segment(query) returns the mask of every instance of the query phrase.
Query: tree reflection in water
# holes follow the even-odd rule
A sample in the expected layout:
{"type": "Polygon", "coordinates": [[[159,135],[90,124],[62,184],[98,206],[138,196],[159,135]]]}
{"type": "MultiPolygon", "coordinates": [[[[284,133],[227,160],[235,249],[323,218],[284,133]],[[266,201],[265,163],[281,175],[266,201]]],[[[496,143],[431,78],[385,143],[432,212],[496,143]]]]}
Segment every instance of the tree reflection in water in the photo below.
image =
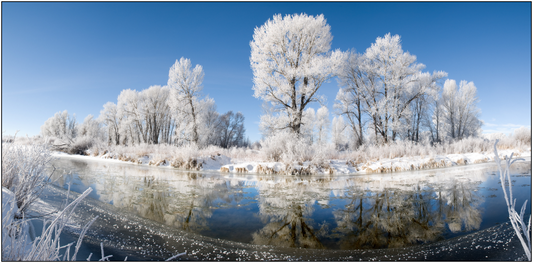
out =
{"type": "Polygon", "coordinates": [[[341,249],[378,248],[385,248],[402,247],[420,243],[432,242],[443,238],[446,224],[452,233],[463,230],[468,231],[480,228],[481,214],[479,210],[479,205],[482,199],[477,193],[476,187],[482,179],[478,176],[483,176],[483,171],[467,178],[458,178],[452,175],[447,177],[441,176],[427,180],[423,178],[409,178],[382,180],[377,180],[366,177],[356,178],[343,198],[348,200],[344,207],[333,212],[337,225],[333,231],[339,233],[341,237],[339,243],[341,249]]]}
{"type": "Polygon", "coordinates": [[[478,207],[482,200],[477,191],[477,186],[466,178],[453,178],[452,183],[448,184],[443,184],[436,187],[435,192],[438,193],[439,206],[439,213],[445,217],[445,221],[450,231],[454,233],[462,231],[471,231],[479,228],[481,223],[481,213],[478,207]],[[446,201],[446,205],[442,204],[446,201]]]}
{"type": "Polygon", "coordinates": [[[367,194],[361,189],[355,189],[349,203],[343,209],[339,209],[333,212],[338,226],[333,231],[341,233],[340,248],[345,249],[400,247],[419,242],[435,241],[442,232],[442,224],[435,222],[431,212],[431,193],[427,191],[422,191],[420,186],[416,186],[414,191],[407,192],[396,189],[384,189],[381,193],[373,194],[367,194]]]}
{"type": "MultiPolygon", "coordinates": [[[[212,216],[213,210],[224,204],[238,203],[242,198],[242,184],[232,182],[228,184],[227,179],[216,176],[209,176],[195,172],[188,172],[125,164],[112,164],[100,162],[89,162],[81,169],[76,169],[72,172],[66,173],[59,173],[55,175],[60,185],[64,185],[67,180],[72,180],[74,173],[83,184],[95,188],[99,200],[111,204],[121,209],[155,221],[187,231],[198,232],[208,229],[208,220],[212,216]]],[[[72,162],[78,163],[83,161],[71,160],[57,160],[56,166],[69,167],[72,162]]]]}
{"type": "Polygon", "coordinates": [[[262,229],[252,234],[253,239],[252,243],[262,245],[273,245],[287,247],[320,248],[325,248],[319,238],[320,234],[314,233],[316,232],[311,225],[313,221],[310,217],[314,210],[313,206],[316,201],[328,202],[329,198],[328,183],[333,179],[329,178],[322,178],[315,180],[310,176],[304,179],[296,176],[275,180],[276,177],[264,176],[257,176],[260,182],[257,186],[259,190],[259,215],[265,225],[262,229]]]}
{"type": "Polygon", "coordinates": [[[224,238],[223,233],[236,233],[255,244],[289,247],[357,249],[362,248],[391,248],[436,241],[457,233],[474,230],[480,227],[482,216],[480,209],[483,198],[477,190],[480,183],[486,180],[492,169],[468,168],[448,169],[444,171],[432,170],[407,173],[381,174],[350,176],[298,176],[225,174],[188,172],[169,169],[97,162],[88,162],[84,165],[67,160],[63,169],[79,169],[72,173],[62,173],[58,182],[62,184],[69,180],[80,180],[82,184],[95,188],[99,200],[142,217],[154,220],[179,229],[209,235],[211,231],[223,230],[212,236],[224,238]],[[226,222],[243,222],[242,215],[254,220],[254,215],[259,218],[248,228],[226,222]],[[213,216],[216,209],[229,209],[217,215],[218,219],[213,216]]]}

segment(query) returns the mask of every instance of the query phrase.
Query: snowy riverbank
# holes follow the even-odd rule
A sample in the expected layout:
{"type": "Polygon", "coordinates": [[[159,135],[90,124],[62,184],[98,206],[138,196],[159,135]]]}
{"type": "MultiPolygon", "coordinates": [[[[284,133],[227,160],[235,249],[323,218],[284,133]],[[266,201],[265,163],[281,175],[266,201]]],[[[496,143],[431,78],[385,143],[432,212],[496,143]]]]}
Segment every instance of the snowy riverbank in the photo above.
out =
{"type": "MultiPolygon", "coordinates": [[[[283,174],[292,175],[323,174],[358,174],[381,173],[407,171],[449,167],[455,166],[489,162],[494,161],[494,152],[454,154],[429,156],[398,157],[396,158],[384,158],[372,161],[368,161],[363,163],[356,163],[350,160],[330,160],[319,164],[308,162],[296,162],[292,163],[274,162],[265,162],[241,160],[237,158],[232,158],[218,154],[191,158],[186,161],[167,158],[163,159],[150,154],[137,158],[126,155],[122,155],[111,153],[106,153],[99,156],[90,156],[72,155],[60,152],[54,152],[53,155],[57,157],[71,157],[123,163],[131,163],[139,165],[147,165],[163,167],[202,171],[217,171],[231,173],[283,174]]],[[[504,156],[509,156],[514,152],[513,158],[522,157],[531,157],[531,151],[524,151],[508,149],[499,151],[500,158],[504,160],[504,156]]]]}

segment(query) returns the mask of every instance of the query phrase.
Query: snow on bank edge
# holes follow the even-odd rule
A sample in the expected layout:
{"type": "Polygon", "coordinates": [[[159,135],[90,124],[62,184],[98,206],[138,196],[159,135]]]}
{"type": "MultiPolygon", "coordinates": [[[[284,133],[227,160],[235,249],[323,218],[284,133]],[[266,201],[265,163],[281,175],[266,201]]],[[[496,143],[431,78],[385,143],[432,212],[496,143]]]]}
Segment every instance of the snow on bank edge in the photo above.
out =
{"type": "MultiPolygon", "coordinates": [[[[223,155],[205,156],[199,157],[193,162],[182,162],[178,164],[168,160],[156,160],[150,156],[145,156],[138,158],[128,158],[121,160],[117,159],[114,155],[109,153],[99,156],[90,156],[72,155],[60,152],[54,152],[53,155],[57,157],[71,157],[121,163],[128,163],[140,165],[148,165],[172,168],[182,168],[190,170],[211,171],[217,171],[231,173],[285,174],[297,174],[301,175],[310,174],[360,174],[394,172],[448,167],[462,165],[491,162],[495,160],[492,152],[480,153],[452,154],[447,155],[403,157],[393,158],[394,159],[385,158],[372,162],[354,164],[353,162],[346,160],[329,160],[329,162],[319,165],[308,162],[288,164],[280,162],[249,162],[237,160],[223,155]]],[[[499,150],[500,159],[504,159],[505,155],[509,156],[514,152],[513,158],[531,156],[531,151],[523,152],[516,152],[512,150],[499,150]]]]}

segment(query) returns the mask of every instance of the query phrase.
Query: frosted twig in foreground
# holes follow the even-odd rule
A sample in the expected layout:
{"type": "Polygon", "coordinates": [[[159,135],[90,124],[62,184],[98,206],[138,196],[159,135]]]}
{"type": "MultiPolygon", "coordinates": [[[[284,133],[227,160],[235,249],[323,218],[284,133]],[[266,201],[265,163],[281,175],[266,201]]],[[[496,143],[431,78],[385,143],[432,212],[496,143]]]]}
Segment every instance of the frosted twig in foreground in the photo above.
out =
{"type": "Polygon", "coordinates": [[[102,258],[98,260],[101,261],[111,261],[108,259],[114,255],[112,255],[105,256],[104,252],[103,243],[103,242],[101,242],[101,252],[102,258]]]}
{"type": "Polygon", "coordinates": [[[506,165],[505,170],[502,169],[496,146],[499,140],[496,140],[494,147],[495,161],[498,166],[500,173],[500,179],[502,188],[507,205],[508,208],[509,218],[514,229],[524,249],[526,255],[529,261],[531,261],[531,243],[530,239],[531,223],[531,214],[526,229],[526,224],[524,221],[524,216],[527,200],[523,204],[520,215],[516,212],[515,207],[516,203],[516,199],[513,199],[512,190],[512,186],[510,174],[510,167],[515,161],[524,159],[518,159],[512,160],[513,152],[509,158],[505,157],[505,163],[506,165]],[[507,179],[509,186],[509,197],[507,196],[507,192],[505,186],[505,180],[507,179]]]}
{"type": "Polygon", "coordinates": [[[186,251],[182,253],[180,253],[169,258],[164,261],[169,261],[174,259],[180,256],[185,255],[186,255],[187,251],[186,251]]]}
{"type": "Polygon", "coordinates": [[[26,237],[24,230],[20,231],[19,229],[24,229],[26,225],[31,223],[25,219],[16,220],[16,224],[12,224],[13,216],[16,205],[14,200],[6,204],[11,205],[11,211],[1,211],[7,216],[4,219],[2,228],[4,232],[2,236],[2,260],[7,261],[57,261],[55,260],[69,261],[76,260],[76,256],[85,234],[88,229],[95,219],[91,220],[82,230],[75,247],[74,255],[70,257],[70,249],[74,242],[61,246],[59,238],[65,225],[73,217],[73,212],[78,204],[93,190],[89,187],[85,192],[69,204],[51,221],[43,222],[43,231],[41,235],[31,242],[26,237]],[[59,255],[63,250],[66,254],[59,255]],[[11,214],[11,219],[7,218],[11,214]],[[11,236],[11,240],[7,238],[11,236]]]}

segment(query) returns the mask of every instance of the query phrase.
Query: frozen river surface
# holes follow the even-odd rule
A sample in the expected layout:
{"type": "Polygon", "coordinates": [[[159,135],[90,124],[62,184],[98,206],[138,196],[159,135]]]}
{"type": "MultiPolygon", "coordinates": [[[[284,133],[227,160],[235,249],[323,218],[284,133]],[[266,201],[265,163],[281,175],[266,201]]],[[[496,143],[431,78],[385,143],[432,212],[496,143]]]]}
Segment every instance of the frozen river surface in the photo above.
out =
{"type": "MultiPolygon", "coordinates": [[[[127,255],[129,260],[163,260],[179,253],[187,251],[180,259],[203,260],[420,260],[428,259],[443,260],[512,260],[522,257],[523,253],[510,225],[506,224],[508,216],[496,166],[492,163],[413,172],[348,176],[329,175],[313,176],[297,176],[207,173],[88,160],[77,158],[63,157],[54,161],[54,185],[47,188],[42,198],[52,210],[63,205],[69,182],[73,191],[79,193],[90,187],[94,190],[78,209],[69,231],[75,235],[80,226],[95,216],[99,217],[86,236],[84,249],[77,259],[84,259],[91,253],[100,256],[100,242],[104,243],[106,255],[112,254],[114,260],[123,260],[127,255]]],[[[513,193],[519,207],[531,196],[531,161],[514,163],[512,171],[513,193]]]]}

